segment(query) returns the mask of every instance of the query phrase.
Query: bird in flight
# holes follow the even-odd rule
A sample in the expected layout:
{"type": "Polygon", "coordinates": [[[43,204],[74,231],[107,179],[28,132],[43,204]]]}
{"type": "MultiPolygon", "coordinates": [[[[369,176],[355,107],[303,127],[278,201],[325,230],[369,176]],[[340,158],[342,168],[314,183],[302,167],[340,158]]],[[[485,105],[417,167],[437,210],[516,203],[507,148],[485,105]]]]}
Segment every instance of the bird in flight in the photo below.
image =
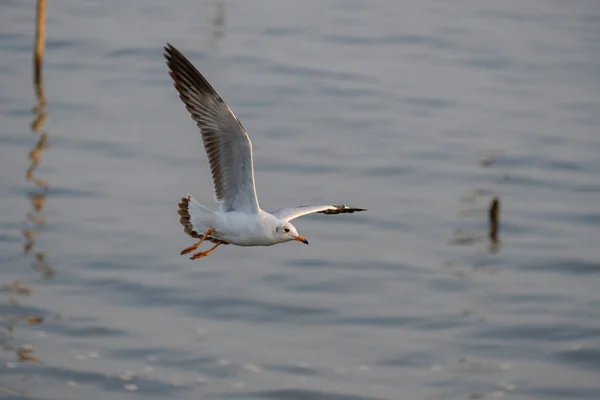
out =
{"type": "Polygon", "coordinates": [[[219,210],[214,212],[203,206],[189,194],[181,199],[179,206],[180,223],[184,226],[185,233],[200,241],[181,251],[182,255],[195,251],[204,240],[215,244],[210,249],[192,254],[192,260],[207,256],[220,245],[231,244],[239,246],[268,246],[289,241],[297,241],[308,244],[307,239],[300,235],[290,221],[301,216],[314,213],[331,214],[353,213],[367,210],[343,205],[307,205],[289,208],[283,208],[268,212],[260,209],[256,193],[254,176],[252,146],[249,136],[239,120],[209,83],[182,53],[167,43],[164,55],[177,92],[200,131],[212,174],[215,200],[219,206],[219,210]]]}

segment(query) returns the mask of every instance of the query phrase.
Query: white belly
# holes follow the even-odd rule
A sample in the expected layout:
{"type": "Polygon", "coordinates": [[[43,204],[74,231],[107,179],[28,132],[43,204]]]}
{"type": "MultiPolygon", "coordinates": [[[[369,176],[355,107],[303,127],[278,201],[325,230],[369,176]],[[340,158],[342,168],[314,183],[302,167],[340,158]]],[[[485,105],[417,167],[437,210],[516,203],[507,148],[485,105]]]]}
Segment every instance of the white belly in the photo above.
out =
{"type": "Polygon", "coordinates": [[[251,215],[234,212],[221,213],[216,211],[215,231],[212,235],[229,243],[240,246],[269,246],[276,243],[268,232],[263,226],[261,217],[258,215],[251,215]]]}

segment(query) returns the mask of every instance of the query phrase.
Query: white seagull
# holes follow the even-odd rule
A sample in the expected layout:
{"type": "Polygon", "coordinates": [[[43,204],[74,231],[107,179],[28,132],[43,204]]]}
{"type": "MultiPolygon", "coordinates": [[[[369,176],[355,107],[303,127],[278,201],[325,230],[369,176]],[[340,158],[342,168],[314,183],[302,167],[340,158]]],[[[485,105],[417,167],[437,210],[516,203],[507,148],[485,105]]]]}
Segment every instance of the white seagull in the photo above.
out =
{"type": "Polygon", "coordinates": [[[239,120],[207,81],[191,63],[173,45],[167,44],[164,55],[176,90],[200,130],[205,150],[207,154],[213,179],[215,200],[219,205],[219,211],[212,212],[198,202],[189,194],[180,200],[179,207],[180,222],[189,236],[200,240],[195,244],[181,251],[182,255],[194,251],[205,239],[216,244],[209,250],[192,254],[192,260],[207,256],[217,247],[222,244],[231,244],[241,246],[268,246],[294,240],[308,244],[307,240],[298,234],[297,230],[289,221],[298,217],[313,213],[332,214],[353,213],[364,209],[340,205],[308,205],[266,212],[259,207],[255,187],[252,148],[250,138],[239,120]]]}

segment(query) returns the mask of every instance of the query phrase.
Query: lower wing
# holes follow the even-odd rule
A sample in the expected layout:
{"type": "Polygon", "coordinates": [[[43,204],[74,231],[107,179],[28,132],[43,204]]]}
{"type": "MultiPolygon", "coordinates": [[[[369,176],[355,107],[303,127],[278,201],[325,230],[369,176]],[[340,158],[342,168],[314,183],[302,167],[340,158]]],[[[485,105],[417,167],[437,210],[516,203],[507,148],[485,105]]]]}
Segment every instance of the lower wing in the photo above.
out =
{"type": "Polygon", "coordinates": [[[283,208],[269,212],[276,217],[284,220],[289,221],[307,214],[319,213],[331,215],[334,214],[353,213],[355,212],[366,211],[366,209],[351,207],[344,205],[306,205],[290,208],[283,208]]]}

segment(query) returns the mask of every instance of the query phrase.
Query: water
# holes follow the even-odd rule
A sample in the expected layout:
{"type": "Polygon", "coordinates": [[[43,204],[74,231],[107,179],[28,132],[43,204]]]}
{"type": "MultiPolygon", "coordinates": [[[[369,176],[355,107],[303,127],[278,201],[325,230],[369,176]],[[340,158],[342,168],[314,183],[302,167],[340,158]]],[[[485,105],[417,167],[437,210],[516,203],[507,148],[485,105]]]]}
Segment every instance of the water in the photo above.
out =
{"type": "Polygon", "coordinates": [[[49,2],[44,81],[47,118],[32,132],[34,97],[31,68],[34,21],[33,2],[3,1],[0,16],[0,279],[0,342],[0,397],[45,399],[218,398],[249,399],[598,399],[600,362],[600,230],[600,135],[600,9],[596,1],[389,1],[181,1],[174,5],[153,1],[49,2]],[[242,121],[253,139],[259,196],[263,208],[318,202],[344,203],[370,209],[364,214],[306,217],[294,223],[312,245],[290,243],[269,248],[219,248],[209,257],[192,263],[178,252],[190,244],[176,216],[176,202],[189,191],[206,204],[212,204],[212,185],[199,136],[173,88],[160,52],[167,40],[183,51],[210,80],[242,121]],[[495,245],[486,238],[488,202],[495,194],[501,198],[501,242],[495,245]]]}

